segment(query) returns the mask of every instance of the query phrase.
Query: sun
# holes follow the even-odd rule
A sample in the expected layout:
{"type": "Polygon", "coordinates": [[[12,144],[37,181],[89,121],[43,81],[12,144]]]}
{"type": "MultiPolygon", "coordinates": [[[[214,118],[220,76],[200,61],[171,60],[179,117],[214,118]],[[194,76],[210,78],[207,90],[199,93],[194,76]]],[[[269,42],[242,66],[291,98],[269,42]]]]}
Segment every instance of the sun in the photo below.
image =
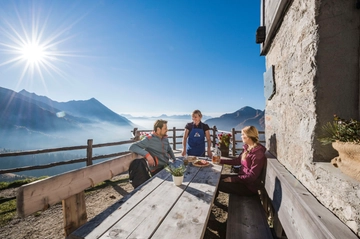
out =
{"type": "Polygon", "coordinates": [[[61,68],[69,66],[68,57],[79,57],[69,51],[61,48],[74,36],[68,33],[76,22],[70,24],[58,26],[50,23],[48,18],[41,18],[39,14],[32,8],[31,15],[26,18],[22,18],[22,14],[16,11],[18,19],[0,21],[0,54],[2,57],[0,60],[0,67],[9,66],[19,67],[23,66],[20,72],[19,83],[24,79],[40,79],[44,84],[48,76],[54,77],[59,74],[62,78],[67,78],[67,73],[61,68]]]}
{"type": "Polygon", "coordinates": [[[20,51],[21,56],[23,60],[26,60],[29,65],[31,65],[43,63],[46,58],[46,49],[42,46],[35,42],[29,42],[31,43],[26,43],[20,51]]]}

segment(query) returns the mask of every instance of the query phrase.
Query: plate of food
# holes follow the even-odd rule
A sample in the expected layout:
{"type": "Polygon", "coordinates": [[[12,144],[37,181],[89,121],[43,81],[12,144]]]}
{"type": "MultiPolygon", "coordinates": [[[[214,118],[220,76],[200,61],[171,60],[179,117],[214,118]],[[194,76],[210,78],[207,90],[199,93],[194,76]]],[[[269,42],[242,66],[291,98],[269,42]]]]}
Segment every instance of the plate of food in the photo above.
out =
{"type": "Polygon", "coordinates": [[[193,166],[200,167],[206,167],[210,165],[211,164],[207,161],[203,159],[198,159],[193,162],[192,163],[193,166]]]}

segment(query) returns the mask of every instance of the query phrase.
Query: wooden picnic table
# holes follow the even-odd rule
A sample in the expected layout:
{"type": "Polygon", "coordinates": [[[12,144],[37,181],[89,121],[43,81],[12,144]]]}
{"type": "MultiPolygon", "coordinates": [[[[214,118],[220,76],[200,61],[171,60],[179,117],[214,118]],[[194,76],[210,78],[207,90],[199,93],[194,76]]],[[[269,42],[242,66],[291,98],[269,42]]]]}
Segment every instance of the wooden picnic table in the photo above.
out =
{"type": "Polygon", "coordinates": [[[172,177],[166,170],[162,170],[134,192],[134,193],[115,210],[98,224],[95,228],[87,228],[87,223],[71,234],[69,238],[134,238],[184,238],[188,239],[193,238],[203,238],[213,202],[214,200],[222,169],[222,165],[218,165],[210,163],[208,167],[198,167],[194,166],[190,163],[187,167],[183,182],[181,186],[175,186],[173,182],[172,177]]]}

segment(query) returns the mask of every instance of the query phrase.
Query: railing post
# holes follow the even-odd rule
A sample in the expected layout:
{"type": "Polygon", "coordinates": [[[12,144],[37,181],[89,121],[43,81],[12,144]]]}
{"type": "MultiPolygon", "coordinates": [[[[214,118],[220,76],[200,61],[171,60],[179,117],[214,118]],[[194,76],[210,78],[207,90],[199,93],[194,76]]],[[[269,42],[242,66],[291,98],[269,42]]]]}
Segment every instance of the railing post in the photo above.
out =
{"type": "Polygon", "coordinates": [[[232,146],[232,155],[235,156],[236,156],[236,148],[235,133],[236,133],[235,128],[232,128],[232,143],[233,141],[232,146]]]}
{"type": "Polygon", "coordinates": [[[176,127],[173,127],[173,150],[176,150],[176,127]]]}
{"type": "Polygon", "coordinates": [[[88,139],[87,144],[87,166],[93,165],[92,164],[92,149],[93,139],[88,139]]]}
{"type": "Polygon", "coordinates": [[[134,138],[132,138],[136,141],[138,141],[140,138],[140,131],[139,133],[138,128],[134,128],[133,133],[134,138]]]}
{"type": "Polygon", "coordinates": [[[213,126],[213,140],[212,144],[214,144],[211,146],[215,147],[216,143],[217,135],[216,136],[217,128],[216,126],[213,126]]]}

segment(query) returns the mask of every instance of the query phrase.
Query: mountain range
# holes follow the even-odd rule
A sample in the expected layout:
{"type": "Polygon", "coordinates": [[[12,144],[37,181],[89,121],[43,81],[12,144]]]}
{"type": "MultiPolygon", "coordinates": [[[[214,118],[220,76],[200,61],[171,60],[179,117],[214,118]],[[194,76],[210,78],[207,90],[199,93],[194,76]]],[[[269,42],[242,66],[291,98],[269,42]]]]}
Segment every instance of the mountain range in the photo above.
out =
{"type": "Polygon", "coordinates": [[[37,95],[23,90],[18,93],[8,89],[0,87],[0,148],[19,149],[37,148],[44,144],[48,147],[59,147],[59,145],[70,145],[79,144],[80,139],[82,144],[89,138],[104,138],[104,140],[113,140],[109,138],[101,136],[113,135],[121,129],[126,130],[128,134],[134,126],[132,122],[126,118],[117,114],[109,109],[94,98],[88,100],[82,101],[56,102],[46,97],[37,95]]]}
{"type": "MultiPolygon", "coordinates": [[[[103,142],[110,142],[113,140],[122,140],[120,135],[126,135],[130,138],[130,131],[138,126],[128,119],[135,118],[130,115],[120,115],[112,111],[104,105],[94,98],[87,100],[83,100],[63,102],[58,102],[44,96],[40,96],[23,90],[19,92],[0,87],[0,149],[4,148],[16,150],[21,149],[30,149],[39,148],[39,145],[44,146],[40,148],[68,146],[83,144],[86,140],[91,138],[96,139],[96,143],[103,142]]],[[[219,130],[229,130],[232,128],[240,129],[246,125],[254,125],[260,130],[264,130],[264,111],[254,109],[248,106],[246,106],[233,113],[228,113],[216,118],[212,118],[208,116],[203,116],[203,121],[211,126],[216,125],[219,130]]],[[[161,116],[148,118],[179,119],[191,119],[191,115],[161,115],[161,116]]]]}
{"type": "Polygon", "coordinates": [[[259,131],[263,131],[265,127],[264,115],[265,111],[257,110],[248,106],[246,106],[233,113],[229,113],[221,115],[220,117],[208,119],[205,122],[211,127],[216,126],[217,129],[230,131],[230,129],[234,128],[237,130],[241,130],[243,127],[252,125],[256,127],[259,131]]]}
{"type": "MultiPolygon", "coordinates": [[[[168,115],[164,114],[157,116],[153,116],[149,117],[145,116],[133,116],[129,114],[120,114],[123,116],[129,119],[160,119],[158,118],[165,119],[182,119],[187,120],[191,119],[191,114],[177,115],[168,115]]],[[[202,118],[203,121],[208,119],[212,118],[211,116],[203,115],[202,118]]]]}

